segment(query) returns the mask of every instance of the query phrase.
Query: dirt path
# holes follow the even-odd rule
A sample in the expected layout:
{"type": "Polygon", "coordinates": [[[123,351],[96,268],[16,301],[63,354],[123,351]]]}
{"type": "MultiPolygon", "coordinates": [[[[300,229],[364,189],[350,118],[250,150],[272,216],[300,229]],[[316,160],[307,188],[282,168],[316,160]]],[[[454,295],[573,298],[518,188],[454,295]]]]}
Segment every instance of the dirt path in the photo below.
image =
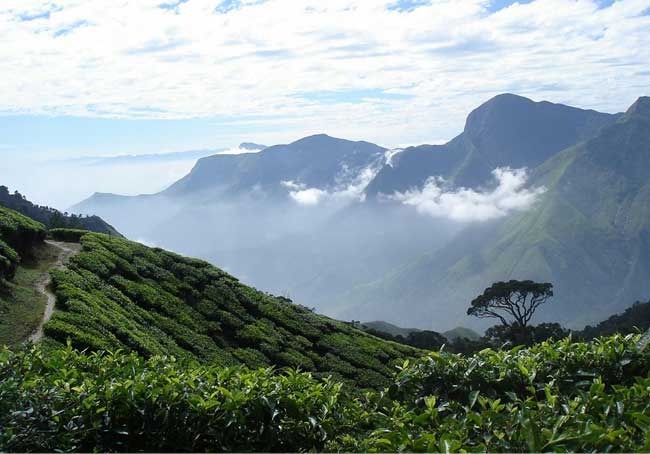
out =
{"type": "MultiPolygon", "coordinates": [[[[36,284],[36,290],[46,296],[47,302],[43,316],[38,326],[28,339],[32,342],[39,342],[43,337],[43,326],[51,317],[54,311],[56,299],[55,295],[48,289],[51,282],[51,277],[48,270],[36,284]]],[[[59,249],[59,254],[56,260],[53,264],[50,269],[58,268],[59,269],[64,267],[70,257],[77,254],[81,249],[81,245],[76,243],[69,243],[46,240],[47,244],[59,249]]]]}

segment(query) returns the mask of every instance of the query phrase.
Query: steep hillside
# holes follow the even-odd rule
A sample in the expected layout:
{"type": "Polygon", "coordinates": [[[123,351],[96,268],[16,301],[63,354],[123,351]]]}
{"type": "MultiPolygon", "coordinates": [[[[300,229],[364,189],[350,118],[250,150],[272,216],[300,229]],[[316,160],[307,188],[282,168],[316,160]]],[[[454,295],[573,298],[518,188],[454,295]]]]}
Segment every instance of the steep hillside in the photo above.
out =
{"type": "Polygon", "coordinates": [[[380,387],[391,374],[395,363],[407,357],[420,355],[418,350],[387,342],[366,334],[346,324],[316,314],[285,299],[262,293],[240,283],[232,276],[200,260],[190,259],[165,251],[102,235],[88,234],[82,238],[83,251],[71,259],[67,270],[54,272],[54,284],[58,311],[45,326],[46,336],[64,343],[70,338],[75,347],[97,350],[114,350],[119,348],[148,356],[166,354],[221,365],[245,364],[251,367],[290,366],[337,377],[364,387],[380,387]]]}
{"type": "Polygon", "coordinates": [[[67,228],[82,229],[102,233],[110,234],[116,236],[122,236],[113,227],[98,216],[80,216],[64,214],[53,208],[36,205],[31,202],[18,192],[10,193],[6,186],[0,186],[0,205],[23,214],[43,224],[49,228],[67,228]]]}
{"type": "Polygon", "coordinates": [[[420,187],[430,176],[441,176],[458,186],[476,187],[488,181],[492,171],[498,167],[523,168],[534,168],[561,150],[593,136],[603,127],[616,121],[618,116],[546,102],[535,102],[526,98],[510,94],[503,94],[490,99],[469,114],[463,133],[445,145],[425,145],[408,148],[394,157],[390,165],[385,166],[368,186],[367,193],[372,196],[402,192],[414,187],[420,187]]]}
{"type": "Polygon", "coordinates": [[[540,319],[560,321],[574,327],[596,321],[650,295],[650,180],[646,170],[650,168],[650,98],[640,98],[617,122],[602,129],[596,137],[557,154],[536,170],[532,184],[545,186],[548,190],[533,209],[500,222],[469,229],[441,250],[399,270],[382,280],[359,289],[348,300],[354,309],[339,315],[355,317],[355,310],[364,311],[396,304],[406,308],[403,323],[414,323],[443,309],[450,316],[434,321],[436,327],[465,321],[464,311],[471,298],[493,282],[506,279],[531,279],[554,282],[556,298],[540,315],[540,319]]]}

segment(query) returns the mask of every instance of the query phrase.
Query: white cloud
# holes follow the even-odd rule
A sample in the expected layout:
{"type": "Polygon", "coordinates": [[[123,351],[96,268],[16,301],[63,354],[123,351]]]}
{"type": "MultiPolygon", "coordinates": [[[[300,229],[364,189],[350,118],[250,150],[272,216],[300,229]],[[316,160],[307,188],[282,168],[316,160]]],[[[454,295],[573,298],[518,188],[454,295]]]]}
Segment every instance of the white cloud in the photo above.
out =
{"type": "Polygon", "coordinates": [[[289,181],[281,181],[281,185],[286,188],[296,191],[300,190],[305,189],[305,186],[301,184],[295,182],[291,180],[287,180],[289,181]]]}
{"type": "Polygon", "coordinates": [[[289,180],[287,181],[281,181],[281,185],[289,190],[289,195],[294,201],[300,205],[309,206],[314,206],[319,204],[323,199],[329,195],[326,191],[315,188],[308,188],[303,184],[289,180]]]}
{"type": "Polygon", "coordinates": [[[492,172],[497,182],[496,189],[479,191],[473,189],[463,188],[449,190],[445,188],[445,182],[440,178],[430,178],[421,190],[413,190],[402,193],[398,193],[390,198],[414,207],[421,213],[437,218],[443,218],[463,222],[486,221],[502,217],[514,212],[528,209],[545,190],[543,187],[531,189],[526,188],[527,174],[525,169],[497,168],[492,172]]]}
{"type": "Polygon", "coordinates": [[[384,160],[378,160],[378,161],[362,169],[356,174],[344,164],[340,173],[337,178],[338,184],[335,184],[333,188],[328,189],[314,188],[309,188],[304,184],[290,180],[286,181],[281,181],[281,185],[289,190],[289,196],[299,204],[312,206],[317,205],[323,202],[346,203],[354,201],[363,201],[365,198],[365,189],[377,174],[381,167],[386,161],[384,160]]]}
{"type": "Polygon", "coordinates": [[[390,149],[385,152],[385,157],[386,165],[392,166],[392,160],[395,156],[405,150],[403,149],[405,148],[396,148],[394,149],[390,149]]]}
{"type": "Polygon", "coordinates": [[[249,123],[258,138],[272,143],[281,130],[286,138],[327,130],[330,134],[366,139],[387,144],[430,142],[432,138],[451,137],[460,130],[466,113],[481,101],[503,91],[610,111],[619,111],[650,87],[650,75],[645,67],[650,59],[650,19],[647,0],[621,0],[604,9],[597,0],[538,0],[490,13],[487,0],[435,1],[406,13],[388,8],[395,0],[294,0],[240,1],[241,7],[218,14],[215,0],[189,0],[172,8],[159,7],[176,1],[146,0],[2,0],[0,10],[0,111],[133,118],[236,118],[249,123]],[[318,93],[345,93],[325,100],[318,93]]]}
{"type": "Polygon", "coordinates": [[[228,149],[214,154],[227,155],[235,155],[244,154],[257,153],[263,150],[261,149],[242,148],[240,147],[235,147],[228,149]]]}
{"type": "Polygon", "coordinates": [[[315,188],[310,188],[302,190],[290,191],[290,195],[292,199],[296,201],[298,204],[310,206],[317,205],[321,200],[327,194],[325,191],[315,188]]]}

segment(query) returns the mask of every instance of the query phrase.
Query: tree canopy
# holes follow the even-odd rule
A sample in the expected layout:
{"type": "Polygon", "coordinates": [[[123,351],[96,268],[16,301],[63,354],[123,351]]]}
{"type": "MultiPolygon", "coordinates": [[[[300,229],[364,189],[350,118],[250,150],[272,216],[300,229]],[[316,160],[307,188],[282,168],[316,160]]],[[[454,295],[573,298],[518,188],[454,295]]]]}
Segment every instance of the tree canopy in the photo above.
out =
{"type": "Polygon", "coordinates": [[[553,285],[549,283],[539,283],[529,280],[522,281],[511,280],[507,282],[498,282],[493,284],[471,302],[471,306],[467,311],[468,315],[480,318],[496,318],[505,326],[511,327],[516,326],[524,328],[528,325],[537,308],[553,296],[553,285]]]}

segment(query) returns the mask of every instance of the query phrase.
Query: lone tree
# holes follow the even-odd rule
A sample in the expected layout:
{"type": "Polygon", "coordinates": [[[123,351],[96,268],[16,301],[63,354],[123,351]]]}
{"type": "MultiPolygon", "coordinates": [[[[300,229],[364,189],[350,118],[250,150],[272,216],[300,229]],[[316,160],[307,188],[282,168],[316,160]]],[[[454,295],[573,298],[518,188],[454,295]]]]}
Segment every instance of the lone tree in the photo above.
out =
{"type": "Polygon", "coordinates": [[[467,311],[468,315],[480,318],[495,318],[501,321],[502,325],[515,334],[519,332],[518,340],[524,340],[526,336],[526,328],[537,308],[553,296],[553,285],[549,283],[537,283],[529,280],[523,281],[512,280],[508,282],[496,282],[471,302],[471,306],[467,311]]]}

